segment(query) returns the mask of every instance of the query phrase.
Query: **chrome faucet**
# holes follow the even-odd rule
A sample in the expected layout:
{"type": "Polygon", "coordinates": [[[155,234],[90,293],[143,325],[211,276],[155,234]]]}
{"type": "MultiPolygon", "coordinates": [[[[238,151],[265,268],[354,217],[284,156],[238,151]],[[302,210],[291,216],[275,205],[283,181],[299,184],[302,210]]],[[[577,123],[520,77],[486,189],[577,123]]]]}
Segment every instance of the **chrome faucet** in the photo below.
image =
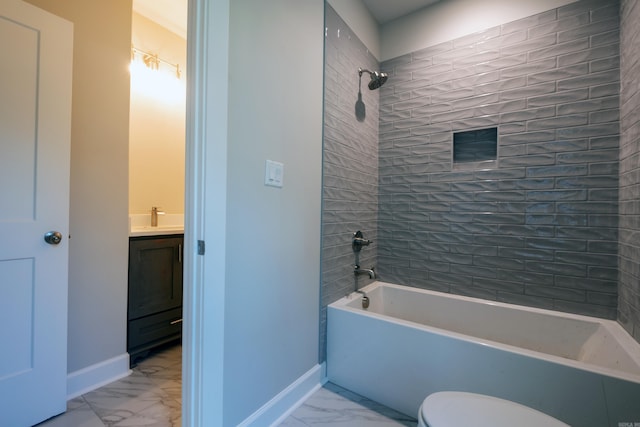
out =
{"type": "Polygon", "coordinates": [[[153,227],[157,227],[158,225],[158,215],[164,215],[165,213],[164,211],[160,211],[158,207],[152,207],[151,214],[151,226],[153,227]]]}
{"type": "Polygon", "coordinates": [[[376,274],[373,266],[371,269],[364,269],[360,268],[360,266],[356,264],[354,267],[354,274],[357,275],[364,274],[368,274],[370,279],[376,279],[376,274]]]}
{"type": "MultiPolygon", "coordinates": [[[[372,241],[364,238],[363,233],[359,230],[352,235],[352,246],[355,256],[354,275],[356,276],[363,274],[367,274],[371,280],[376,280],[376,274],[373,266],[369,269],[364,269],[359,266],[359,254],[363,246],[367,246],[372,243],[372,241]]],[[[365,309],[369,307],[369,299],[364,292],[358,289],[357,278],[355,281],[355,292],[362,294],[362,305],[365,309]]]]}

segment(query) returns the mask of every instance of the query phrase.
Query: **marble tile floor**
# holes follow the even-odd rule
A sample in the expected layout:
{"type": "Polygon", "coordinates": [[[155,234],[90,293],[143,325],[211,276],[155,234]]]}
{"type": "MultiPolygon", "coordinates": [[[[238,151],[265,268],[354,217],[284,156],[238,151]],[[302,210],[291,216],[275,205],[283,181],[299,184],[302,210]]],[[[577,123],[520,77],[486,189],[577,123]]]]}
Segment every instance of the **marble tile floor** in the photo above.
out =
{"type": "Polygon", "coordinates": [[[141,361],[132,370],[132,374],[127,377],[109,384],[69,401],[67,405],[67,412],[37,425],[42,427],[181,427],[181,344],[160,348],[141,361]]]}
{"type": "MultiPolygon", "coordinates": [[[[131,375],[69,401],[67,412],[42,423],[37,427],[181,427],[181,345],[175,345],[160,349],[141,361],[132,370],[131,375]]],[[[328,382],[291,414],[280,426],[291,427],[320,426],[324,425],[340,427],[397,427],[401,426],[416,427],[416,421],[370,400],[328,382]]]]}
{"type": "Polygon", "coordinates": [[[280,426],[285,427],[327,426],[342,427],[398,427],[402,426],[411,427],[417,426],[417,421],[380,404],[331,383],[327,383],[317,391],[290,415],[280,426]]]}

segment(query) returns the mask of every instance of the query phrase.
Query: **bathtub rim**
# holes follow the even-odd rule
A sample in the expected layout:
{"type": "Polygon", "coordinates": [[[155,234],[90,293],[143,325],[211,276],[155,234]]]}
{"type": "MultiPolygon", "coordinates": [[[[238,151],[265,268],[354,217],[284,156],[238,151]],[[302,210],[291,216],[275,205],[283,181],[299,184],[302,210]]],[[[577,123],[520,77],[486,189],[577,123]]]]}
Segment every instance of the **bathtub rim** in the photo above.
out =
{"type": "MultiPolygon", "coordinates": [[[[482,338],[428,325],[406,320],[375,312],[370,312],[359,307],[355,308],[348,305],[354,301],[361,300],[363,295],[359,293],[353,292],[328,305],[328,309],[334,309],[347,311],[368,317],[382,319],[400,325],[421,330],[458,340],[467,341],[492,348],[539,359],[576,369],[580,369],[609,377],[640,384],[640,373],[636,374],[604,367],[582,361],[571,359],[482,338]]],[[[441,297],[454,299],[491,306],[495,306],[526,311],[556,317],[571,319],[598,324],[604,328],[627,350],[628,345],[640,346],[622,327],[618,322],[608,319],[556,311],[552,310],[494,301],[397,284],[380,281],[376,281],[358,290],[368,294],[378,288],[383,287],[389,287],[441,297]]],[[[627,352],[640,370],[640,353],[627,352]]]]}

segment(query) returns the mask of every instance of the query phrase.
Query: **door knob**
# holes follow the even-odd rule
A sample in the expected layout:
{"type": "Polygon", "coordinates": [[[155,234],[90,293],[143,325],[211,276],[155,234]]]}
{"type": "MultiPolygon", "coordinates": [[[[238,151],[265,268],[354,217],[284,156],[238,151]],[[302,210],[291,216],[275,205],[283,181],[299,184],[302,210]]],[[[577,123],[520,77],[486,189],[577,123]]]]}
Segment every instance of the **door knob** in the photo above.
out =
{"type": "Polygon", "coordinates": [[[62,239],[62,236],[60,232],[56,231],[49,231],[44,235],[44,239],[46,243],[53,245],[56,245],[60,243],[62,239]]]}

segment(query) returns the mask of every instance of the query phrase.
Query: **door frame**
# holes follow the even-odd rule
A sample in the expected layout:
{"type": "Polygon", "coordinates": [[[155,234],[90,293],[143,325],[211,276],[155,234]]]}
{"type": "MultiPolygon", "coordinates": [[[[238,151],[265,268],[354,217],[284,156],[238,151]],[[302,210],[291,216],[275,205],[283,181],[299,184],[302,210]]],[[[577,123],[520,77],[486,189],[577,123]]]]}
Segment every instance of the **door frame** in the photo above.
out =
{"type": "Polygon", "coordinates": [[[187,75],[185,198],[185,249],[183,311],[182,415],[183,425],[194,426],[223,426],[224,414],[223,410],[225,313],[227,164],[228,125],[229,18],[230,0],[188,0],[187,75]],[[206,252],[202,255],[197,254],[199,247],[206,252]]]}

